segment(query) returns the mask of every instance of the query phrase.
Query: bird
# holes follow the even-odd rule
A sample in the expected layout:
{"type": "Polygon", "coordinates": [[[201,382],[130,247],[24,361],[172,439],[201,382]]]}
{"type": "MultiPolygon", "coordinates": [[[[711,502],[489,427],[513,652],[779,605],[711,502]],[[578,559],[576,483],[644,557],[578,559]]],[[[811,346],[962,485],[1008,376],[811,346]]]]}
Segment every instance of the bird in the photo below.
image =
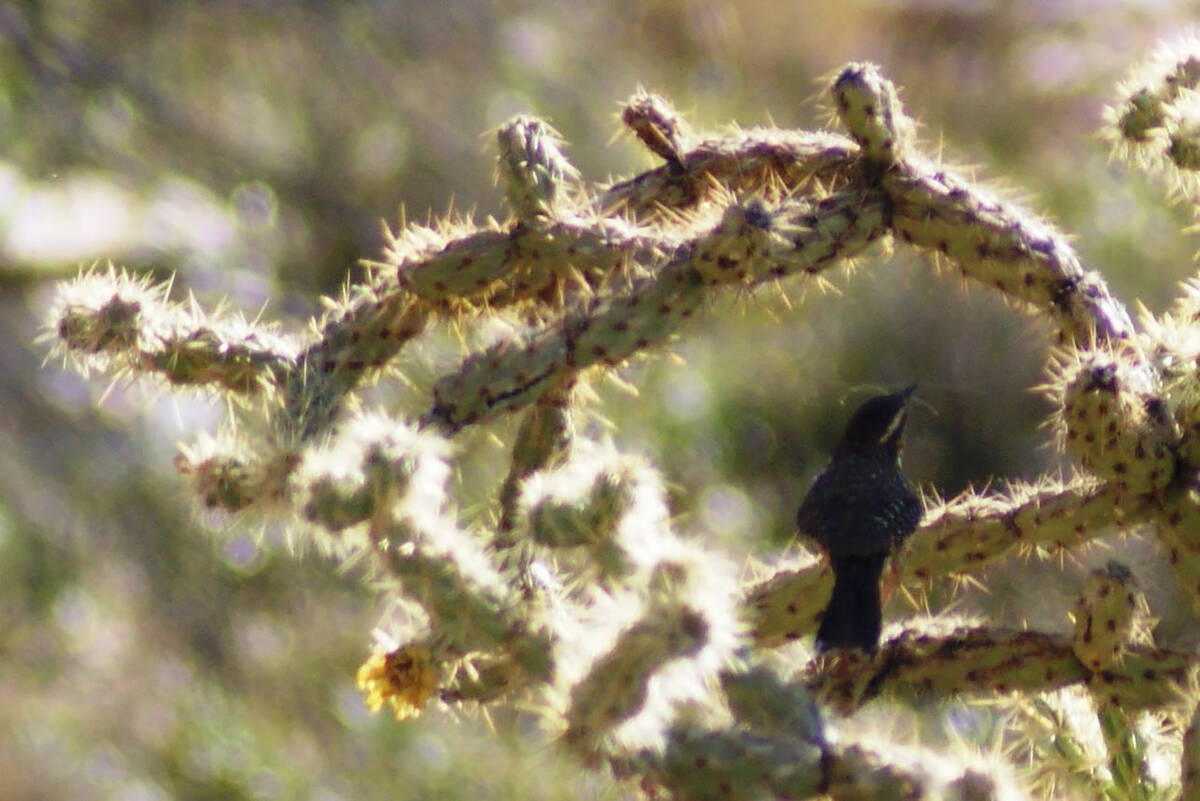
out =
{"type": "Polygon", "coordinates": [[[917,388],[914,384],[898,392],[869,398],[851,417],[828,465],[816,478],[801,503],[796,517],[799,532],[817,543],[827,553],[834,573],[834,587],[816,637],[817,651],[857,648],[873,655],[878,649],[882,620],[880,577],[887,558],[921,522],[922,503],[901,469],[900,459],[902,437],[907,417],[907,402],[917,388]]]}

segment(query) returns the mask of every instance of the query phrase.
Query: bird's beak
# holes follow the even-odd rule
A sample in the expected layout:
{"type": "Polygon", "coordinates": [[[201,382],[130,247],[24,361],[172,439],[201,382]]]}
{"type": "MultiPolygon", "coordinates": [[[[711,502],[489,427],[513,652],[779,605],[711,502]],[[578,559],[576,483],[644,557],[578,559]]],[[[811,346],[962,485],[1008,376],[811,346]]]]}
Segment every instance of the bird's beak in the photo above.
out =
{"type": "Polygon", "coordinates": [[[906,402],[915,392],[918,388],[918,384],[913,384],[897,393],[900,397],[902,401],[906,402]]]}

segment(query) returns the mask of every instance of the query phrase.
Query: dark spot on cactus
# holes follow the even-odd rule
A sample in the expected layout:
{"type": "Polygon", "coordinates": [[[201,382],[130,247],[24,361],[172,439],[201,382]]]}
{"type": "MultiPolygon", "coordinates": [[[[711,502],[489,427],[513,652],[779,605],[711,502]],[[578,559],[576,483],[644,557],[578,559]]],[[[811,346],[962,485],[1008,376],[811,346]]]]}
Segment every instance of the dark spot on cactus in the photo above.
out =
{"type": "Polygon", "coordinates": [[[671,305],[664,303],[660,304],[657,310],[659,314],[666,315],[670,314],[672,310],[671,305]]]}
{"type": "Polygon", "coordinates": [[[772,226],[772,218],[769,212],[764,205],[761,200],[755,199],[748,204],[744,210],[745,221],[750,225],[762,229],[770,229],[772,226]]]}
{"type": "Polygon", "coordinates": [[[640,349],[643,349],[649,346],[649,340],[645,338],[640,338],[636,341],[635,346],[640,349]]]}
{"type": "Polygon", "coordinates": [[[1079,277],[1068,277],[1060,281],[1054,289],[1052,296],[1052,303],[1065,313],[1069,308],[1071,295],[1077,291],[1079,283],[1079,277]]]}
{"type": "Polygon", "coordinates": [[[770,269],[770,274],[775,277],[781,277],[786,275],[787,271],[785,267],[781,266],[777,266],[770,269]]]}
{"type": "Polygon", "coordinates": [[[475,281],[474,284],[477,288],[483,288],[489,285],[489,279],[481,277],[475,281]]]}
{"type": "Polygon", "coordinates": [[[629,327],[629,323],[623,320],[619,320],[613,324],[613,329],[618,332],[623,332],[627,331],[629,327]]]}
{"type": "Polygon", "coordinates": [[[1094,433],[1089,432],[1084,435],[1084,441],[1090,444],[1095,442],[1095,438],[1094,433]]]}
{"type": "Polygon", "coordinates": [[[1148,416],[1157,423],[1161,425],[1166,425],[1168,421],[1168,415],[1165,401],[1161,398],[1157,397],[1146,398],[1144,405],[1148,416]]]}
{"type": "Polygon", "coordinates": [[[863,113],[867,116],[874,116],[876,113],[876,108],[872,104],[868,104],[863,107],[863,113]]]}
{"type": "Polygon", "coordinates": [[[1134,452],[1135,457],[1140,460],[1146,458],[1147,454],[1143,445],[1142,441],[1139,439],[1136,445],[1134,452]]]}
{"type": "Polygon", "coordinates": [[[907,229],[902,229],[900,232],[901,239],[909,244],[913,244],[913,237],[907,229]]]}
{"type": "Polygon", "coordinates": [[[695,310],[692,309],[686,309],[680,313],[680,317],[685,319],[690,318],[695,310]]]}
{"type": "Polygon", "coordinates": [[[443,293],[447,290],[447,286],[443,281],[437,281],[432,284],[432,288],[439,293],[443,293]]]}
{"type": "Polygon", "coordinates": [[[1035,279],[1032,273],[1027,272],[1023,274],[1022,280],[1025,286],[1031,286],[1035,283],[1035,279]]]}
{"type": "Polygon", "coordinates": [[[718,268],[722,270],[726,270],[734,268],[739,263],[737,259],[722,255],[718,258],[717,263],[718,268]]]}
{"type": "Polygon", "coordinates": [[[702,756],[698,756],[694,762],[694,766],[698,769],[703,769],[707,767],[708,761],[706,757],[702,756]]]}
{"type": "Polygon", "coordinates": [[[784,634],[786,640],[793,641],[800,639],[802,635],[800,633],[793,631],[789,631],[784,634]]]}
{"type": "Polygon", "coordinates": [[[1177,510],[1172,512],[1169,516],[1168,521],[1172,527],[1177,527],[1182,521],[1182,514],[1177,510]]]}
{"type": "Polygon", "coordinates": [[[944,254],[948,254],[949,250],[949,246],[947,240],[942,239],[937,242],[937,248],[940,252],[944,254]]]}
{"type": "Polygon", "coordinates": [[[1115,462],[1112,468],[1114,472],[1118,475],[1124,475],[1127,471],[1127,466],[1122,462],[1115,462]]]}
{"type": "Polygon", "coordinates": [[[789,615],[794,615],[798,612],[795,603],[789,602],[785,608],[789,615]]]}
{"type": "Polygon", "coordinates": [[[1156,679],[1158,675],[1157,671],[1153,669],[1147,669],[1143,670],[1142,674],[1142,678],[1148,681],[1152,681],[1156,679]]]}
{"type": "Polygon", "coordinates": [[[1106,621],[1106,629],[1110,632],[1115,632],[1117,628],[1116,620],[1109,619],[1111,620],[1106,621]]]}
{"type": "Polygon", "coordinates": [[[474,257],[470,256],[464,256],[461,260],[459,264],[456,269],[460,271],[465,269],[471,266],[474,262],[474,257]]]}
{"type": "Polygon", "coordinates": [[[355,359],[347,361],[346,364],[347,368],[354,371],[361,371],[365,369],[366,365],[364,361],[355,359]]]}
{"type": "Polygon", "coordinates": [[[1171,548],[1169,552],[1169,563],[1173,566],[1177,565],[1179,561],[1179,553],[1177,548],[1171,548]]]}

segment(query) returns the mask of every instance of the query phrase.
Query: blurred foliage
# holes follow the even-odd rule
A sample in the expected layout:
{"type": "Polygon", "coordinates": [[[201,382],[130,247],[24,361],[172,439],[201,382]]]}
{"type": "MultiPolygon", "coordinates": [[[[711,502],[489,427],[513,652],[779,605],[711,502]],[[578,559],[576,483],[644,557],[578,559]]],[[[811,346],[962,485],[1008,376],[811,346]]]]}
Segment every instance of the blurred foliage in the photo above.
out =
{"type": "MultiPolygon", "coordinates": [[[[164,400],[142,387],[116,386],[102,404],[85,381],[41,365],[45,350],[34,343],[51,280],[98,259],[176,277],[177,289],[295,324],[384,245],[380,221],[462,208],[498,214],[500,200],[480,135],[519,111],[548,117],[568,139],[571,157],[589,179],[628,174],[650,164],[626,139],[613,140],[616,103],[640,85],[663,92],[702,130],[732,123],[816,127],[823,111],[810,100],[819,78],[852,57],[878,62],[905,93],[905,105],[952,162],[981,164],[1076,236],[1082,257],[1124,298],[1160,311],[1193,267],[1188,210],[1172,207],[1150,181],[1110,164],[1094,134],[1115,82],[1188,12],[1169,3],[895,1],[698,3],[658,0],[631,10],[624,3],[325,2],[48,2],[0,3],[0,332],[0,789],[1,798],[608,798],[618,792],[561,764],[515,719],[480,724],[436,715],[403,724],[368,717],[352,684],[376,610],[357,581],[312,558],[295,563],[276,532],[219,531],[214,545],[171,471],[172,443],[214,423],[219,411],[196,400],[164,400]]],[[[603,409],[623,447],[646,452],[668,477],[685,528],[737,552],[771,553],[790,540],[795,506],[857,400],[882,387],[921,383],[906,459],[909,475],[946,495],[997,478],[1031,478],[1057,463],[1040,423],[1048,405],[1030,392],[1045,364],[1046,332],[983,291],[969,292],[904,251],[867,262],[832,295],[728,301],[686,332],[674,352],[625,371],[640,396],[602,387],[603,409]]],[[[998,617],[1062,630],[1076,587],[1044,580],[1040,568],[1015,563],[992,571],[989,596],[966,597],[998,617]]],[[[1194,625],[1152,545],[1115,542],[1148,589],[1162,639],[1195,645],[1194,625]]],[[[497,473],[506,456],[481,437],[464,437],[464,484],[497,473]]]]}

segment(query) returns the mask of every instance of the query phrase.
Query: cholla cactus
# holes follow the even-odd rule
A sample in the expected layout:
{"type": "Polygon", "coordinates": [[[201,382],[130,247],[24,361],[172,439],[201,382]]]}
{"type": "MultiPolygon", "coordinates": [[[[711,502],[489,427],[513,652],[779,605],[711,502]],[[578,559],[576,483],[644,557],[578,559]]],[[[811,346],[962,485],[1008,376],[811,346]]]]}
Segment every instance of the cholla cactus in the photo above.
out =
{"type": "MultiPolygon", "coordinates": [[[[507,222],[402,225],[365,280],[331,301],[305,338],[169,299],[169,291],[114,269],[92,269],[62,287],[48,326],[57,351],[81,369],[144,375],[232,398],[236,423],[181,449],[177,462],[206,507],[282,522],[296,541],[358,566],[386,599],[387,614],[357,679],[370,707],[413,717],[429,704],[517,704],[537,710],[574,756],[656,795],[683,798],[1009,798],[1021,795],[1009,771],[986,760],[834,735],[834,718],[875,699],[991,697],[1044,700],[1071,688],[1088,696],[1109,752],[1109,769],[1085,771],[1094,792],[1140,798],[1153,788],[1139,765],[1147,743],[1136,715],[1194,714],[1196,656],[1156,648],[1131,574],[1117,565],[1090,575],[1074,613],[1075,634],[1003,630],[984,621],[911,620],[873,657],[831,653],[788,678],[768,668],[773,650],[815,629],[831,583],[826,564],[806,553],[739,581],[729,559],[676,532],[654,468],[575,431],[590,379],[668,342],[721,291],[772,290],[779,282],[813,282],[889,237],[927,252],[1052,323],[1059,349],[1047,372],[1053,424],[1080,473],[927,504],[925,522],[896,557],[899,581],[916,594],[947,576],[967,576],[1013,552],[1029,557],[1063,553],[1110,532],[1140,530],[1162,540],[1185,591],[1200,600],[1200,291],[1191,283],[1171,313],[1135,327],[1125,308],[1054,227],[922,154],[894,88],[873,65],[852,63],[831,82],[833,104],[845,134],[752,129],[711,136],[694,133],[664,99],[640,91],[623,108],[622,121],[664,165],[600,191],[585,184],[552,127],[521,116],[498,130],[499,174],[512,215],[507,222]],[[435,382],[415,420],[359,410],[362,386],[385,370],[403,370],[404,350],[436,319],[474,328],[501,309],[517,309],[529,325],[502,335],[435,382]],[[456,432],[522,412],[494,524],[463,527],[447,487],[456,432]]],[[[1196,166],[1192,113],[1200,53],[1157,60],[1114,115],[1121,154],[1155,153],[1185,171],[1196,166]]],[[[1182,740],[1181,787],[1196,793],[1195,722],[1182,740]]]]}

